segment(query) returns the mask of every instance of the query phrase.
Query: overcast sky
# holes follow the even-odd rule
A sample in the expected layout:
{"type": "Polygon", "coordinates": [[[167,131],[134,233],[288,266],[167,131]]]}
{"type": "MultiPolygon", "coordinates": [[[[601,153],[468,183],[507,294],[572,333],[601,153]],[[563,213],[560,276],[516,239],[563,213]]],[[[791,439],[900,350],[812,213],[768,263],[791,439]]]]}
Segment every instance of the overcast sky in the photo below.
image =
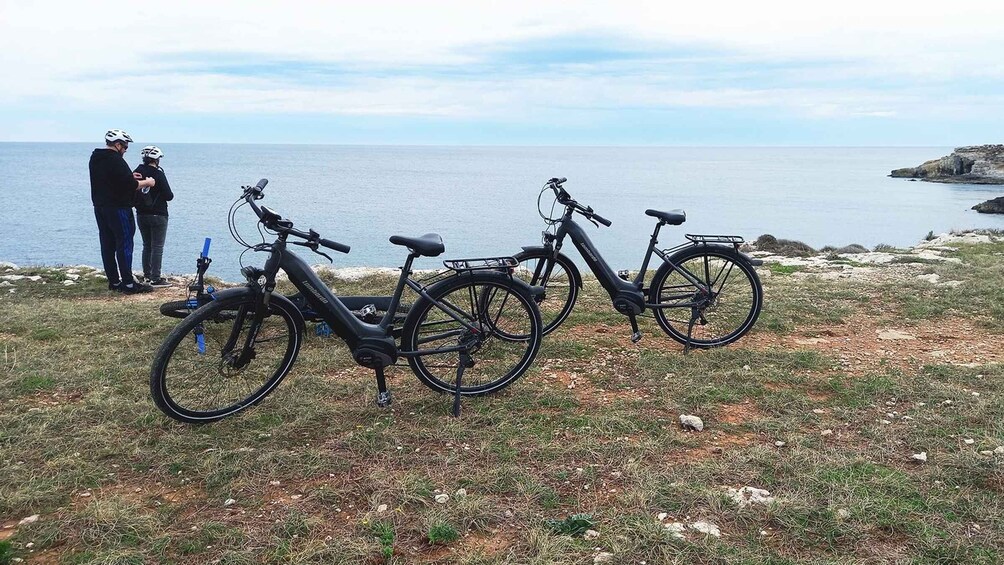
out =
{"type": "Polygon", "coordinates": [[[61,2],[0,0],[0,141],[99,141],[107,128],[124,128],[139,142],[353,143],[374,144],[612,145],[954,145],[1004,141],[1004,1],[955,2],[810,1],[784,2],[677,2],[369,1],[365,2],[61,2]]]}

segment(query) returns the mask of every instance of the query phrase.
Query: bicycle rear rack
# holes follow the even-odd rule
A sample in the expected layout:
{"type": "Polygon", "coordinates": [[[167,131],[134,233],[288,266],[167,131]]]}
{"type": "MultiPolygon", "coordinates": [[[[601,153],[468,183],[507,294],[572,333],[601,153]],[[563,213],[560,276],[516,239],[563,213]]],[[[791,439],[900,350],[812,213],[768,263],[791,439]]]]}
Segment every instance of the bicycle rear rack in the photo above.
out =
{"type": "Polygon", "coordinates": [[[448,269],[459,272],[463,271],[492,270],[510,269],[518,266],[518,262],[514,257],[508,256],[498,257],[446,260],[443,261],[444,266],[448,269]]]}
{"type": "Polygon", "coordinates": [[[744,243],[744,238],[740,236],[730,235],[709,235],[687,234],[684,236],[692,242],[700,244],[717,243],[725,243],[734,245],[738,245],[744,243]]]}

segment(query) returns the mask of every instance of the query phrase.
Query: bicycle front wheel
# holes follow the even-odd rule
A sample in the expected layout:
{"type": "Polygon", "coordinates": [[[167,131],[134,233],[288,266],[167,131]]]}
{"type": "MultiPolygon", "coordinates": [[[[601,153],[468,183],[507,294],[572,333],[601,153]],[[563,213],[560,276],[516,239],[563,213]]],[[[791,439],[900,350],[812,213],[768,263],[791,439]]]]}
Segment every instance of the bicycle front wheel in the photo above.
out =
{"type": "Polygon", "coordinates": [[[219,299],[204,305],[182,320],[167,337],[156,354],[151,369],[151,394],[158,408],[171,418],[188,423],[207,423],[235,414],[258,403],[274,389],[291,368],[301,345],[303,322],[298,310],[287,301],[274,295],[260,323],[255,323],[255,309],[262,308],[255,293],[248,293],[219,299]]]}
{"type": "Polygon", "coordinates": [[[676,341],[700,348],[709,348],[727,345],[739,339],[753,326],[762,308],[763,292],[759,278],[750,264],[729,248],[710,246],[695,246],[683,250],[670,257],[670,261],[710,291],[705,294],[694,282],[664,263],[654,275],[650,292],[650,302],[662,306],[654,309],[655,317],[661,328],[676,341]],[[693,325],[688,339],[688,330],[692,321],[693,325]]]}
{"type": "Polygon", "coordinates": [[[550,254],[544,248],[525,250],[514,256],[519,263],[513,274],[531,286],[544,286],[545,293],[535,298],[541,313],[544,335],[548,335],[565,321],[574,306],[581,283],[581,277],[573,262],[566,255],[558,254],[550,273],[545,272],[550,254]]]}
{"type": "Polygon", "coordinates": [[[539,310],[524,286],[499,273],[462,273],[434,285],[427,291],[433,302],[422,297],[411,309],[402,332],[402,351],[420,353],[408,358],[409,364],[422,383],[436,391],[455,392],[458,367],[463,360],[462,349],[469,357],[462,378],[460,392],[466,396],[477,396],[500,390],[517,379],[529,368],[539,349],[542,336],[542,325],[539,310]]]}

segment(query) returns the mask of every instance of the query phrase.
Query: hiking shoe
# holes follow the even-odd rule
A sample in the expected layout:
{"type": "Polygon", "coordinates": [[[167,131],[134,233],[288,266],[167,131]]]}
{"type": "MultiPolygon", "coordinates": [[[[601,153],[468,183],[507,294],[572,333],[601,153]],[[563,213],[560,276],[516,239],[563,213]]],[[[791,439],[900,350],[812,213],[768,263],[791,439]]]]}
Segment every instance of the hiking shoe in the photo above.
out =
{"type": "Polygon", "coordinates": [[[109,283],[107,288],[111,291],[116,291],[120,290],[121,286],[121,283],[114,283],[116,284],[109,283]]]}
{"type": "Polygon", "coordinates": [[[147,279],[147,283],[154,288],[166,288],[172,286],[172,283],[162,277],[155,279],[147,279]]]}
{"type": "Polygon", "coordinates": [[[124,294],[133,294],[153,292],[153,288],[151,286],[137,282],[129,285],[120,285],[119,290],[121,292],[124,294]]]}

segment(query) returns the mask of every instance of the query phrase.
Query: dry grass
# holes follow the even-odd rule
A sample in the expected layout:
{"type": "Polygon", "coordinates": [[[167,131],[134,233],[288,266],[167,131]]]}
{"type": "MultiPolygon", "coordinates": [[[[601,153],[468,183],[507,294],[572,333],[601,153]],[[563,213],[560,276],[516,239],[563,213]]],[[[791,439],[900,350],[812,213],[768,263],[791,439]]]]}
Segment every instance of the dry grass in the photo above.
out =
{"type": "MultiPolygon", "coordinates": [[[[915,265],[967,283],[954,290],[916,283],[824,281],[779,270],[766,278],[766,310],[755,331],[732,347],[686,355],[647,318],[644,341],[631,345],[626,320],[612,312],[596,283],[587,283],[581,304],[563,328],[547,338],[536,365],[525,377],[498,395],[466,401],[462,419],[449,418],[449,399],[423,388],[404,366],[391,371],[394,409],[377,409],[372,374],[353,364],[342,344],[310,335],[289,379],[264,403],[241,416],[208,426],[180,426],[158,412],[148,397],[148,363],[173,321],[157,315],[156,305],[175,296],[131,297],[110,296],[97,281],[63,288],[58,270],[41,270],[48,285],[24,282],[0,299],[0,543],[0,565],[16,557],[44,563],[590,563],[599,548],[620,563],[950,563],[998,563],[1004,553],[1004,456],[979,454],[1004,444],[1004,353],[1001,344],[1004,262],[999,245],[960,249],[963,265],[915,265]],[[767,488],[777,500],[773,505],[739,508],[724,495],[723,486],[767,488]],[[598,539],[557,534],[546,520],[590,513],[598,539]],[[673,537],[655,517],[686,522],[704,519],[720,526],[720,539],[688,530],[683,540],[673,537]],[[675,422],[680,413],[699,414],[707,426],[703,433],[683,433],[675,422]],[[909,333],[914,340],[879,341],[877,332],[892,327],[909,333]],[[32,513],[41,516],[34,524],[16,525],[32,513]],[[439,492],[451,495],[447,504],[434,502],[439,492]],[[925,450],[926,464],[910,458],[925,450]]],[[[341,292],[388,287],[388,280],[333,281],[341,292]]]]}

